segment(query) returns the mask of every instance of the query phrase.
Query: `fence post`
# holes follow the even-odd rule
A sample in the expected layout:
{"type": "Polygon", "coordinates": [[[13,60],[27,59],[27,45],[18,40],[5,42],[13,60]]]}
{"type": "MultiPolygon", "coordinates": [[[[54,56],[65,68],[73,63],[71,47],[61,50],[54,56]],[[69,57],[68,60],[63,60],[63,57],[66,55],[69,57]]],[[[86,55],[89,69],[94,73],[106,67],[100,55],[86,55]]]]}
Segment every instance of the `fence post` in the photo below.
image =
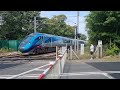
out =
{"type": "Polygon", "coordinates": [[[72,46],[70,46],[70,58],[72,61],[72,46]]]}
{"type": "Polygon", "coordinates": [[[81,55],[84,55],[84,44],[81,44],[81,49],[80,52],[81,50],[81,55]]]}
{"type": "Polygon", "coordinates": [[[58,47],[56,45],[56,59],[57,61],[58,51],[58,47]]]}

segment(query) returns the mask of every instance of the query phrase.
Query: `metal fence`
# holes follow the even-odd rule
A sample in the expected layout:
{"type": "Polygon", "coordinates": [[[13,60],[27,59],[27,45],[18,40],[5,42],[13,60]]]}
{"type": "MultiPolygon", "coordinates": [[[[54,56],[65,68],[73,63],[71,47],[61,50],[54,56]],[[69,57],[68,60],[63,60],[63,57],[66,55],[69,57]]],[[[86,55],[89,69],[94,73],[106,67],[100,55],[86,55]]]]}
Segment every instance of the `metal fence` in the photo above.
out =
{"type": "Polygon", "coordinates": [[[9,49],[14,51],[18,51],[18,47],[21,41],[17,40],[0,40],[0,49],[9,49]]]}

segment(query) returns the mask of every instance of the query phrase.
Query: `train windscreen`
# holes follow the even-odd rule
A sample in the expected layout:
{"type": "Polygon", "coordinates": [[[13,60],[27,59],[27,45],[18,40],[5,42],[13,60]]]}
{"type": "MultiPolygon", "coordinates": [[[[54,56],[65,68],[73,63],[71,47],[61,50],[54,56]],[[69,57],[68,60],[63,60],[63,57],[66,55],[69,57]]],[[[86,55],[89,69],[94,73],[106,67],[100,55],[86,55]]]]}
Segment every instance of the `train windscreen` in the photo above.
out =
{"type": "Polygon", "coordinates": [[[22,42],[20,46],[22,45],[23,46],[31,40],[32,36],[27,36],[22,42]]]}

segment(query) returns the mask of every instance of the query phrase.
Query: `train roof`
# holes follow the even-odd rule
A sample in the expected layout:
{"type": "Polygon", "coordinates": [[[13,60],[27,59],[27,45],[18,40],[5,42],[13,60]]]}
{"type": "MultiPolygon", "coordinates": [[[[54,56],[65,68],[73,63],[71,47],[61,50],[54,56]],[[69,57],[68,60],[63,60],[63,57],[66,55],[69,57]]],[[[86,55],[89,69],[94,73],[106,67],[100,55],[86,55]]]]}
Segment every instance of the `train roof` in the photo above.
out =
{"type": "MultiPolygon", "coordinates": [[[[66,39],[75,40],[75,39],[66,37],[54,35],[44,33],[40,33],[36,32],[37,33],[33,33],[29,35],[34,35],[32,36],[37,35],[43,35],[51,37],[58,37],[66,39]]],[[[88,42],[84,40],[83,40],[79,40],[77,41],[88,42]]],[[[77,40],[78,39],[76,39],[76,40],[77,40]]]]}

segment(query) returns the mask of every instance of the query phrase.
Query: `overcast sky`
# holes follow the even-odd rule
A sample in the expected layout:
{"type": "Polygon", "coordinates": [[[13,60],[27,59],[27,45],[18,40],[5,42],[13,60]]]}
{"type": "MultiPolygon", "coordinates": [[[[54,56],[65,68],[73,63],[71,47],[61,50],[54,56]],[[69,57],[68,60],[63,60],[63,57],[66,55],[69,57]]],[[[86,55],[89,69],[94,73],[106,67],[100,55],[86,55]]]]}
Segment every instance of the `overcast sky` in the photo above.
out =
{"type": "MultiPolygon", "coordinates": [[[[77,24],[77,16],[76,18],[77,14],[77,11],[41,11],[41,17],[46,17],[51,18],[55,15],[59,15],[63,14],[67,16],[67,18],[66,23],[71,25],[71,26],[75,25],[76,22],[77,24]]],[[[87,32],[85,30],[86,23],[85,22],[85,15],[86,17],[89,13],[89,11],[79,11],[79,16],[80,14],[79,19],[79,31],[78,32],[86,35],[87,37],[87,32]]]]}

